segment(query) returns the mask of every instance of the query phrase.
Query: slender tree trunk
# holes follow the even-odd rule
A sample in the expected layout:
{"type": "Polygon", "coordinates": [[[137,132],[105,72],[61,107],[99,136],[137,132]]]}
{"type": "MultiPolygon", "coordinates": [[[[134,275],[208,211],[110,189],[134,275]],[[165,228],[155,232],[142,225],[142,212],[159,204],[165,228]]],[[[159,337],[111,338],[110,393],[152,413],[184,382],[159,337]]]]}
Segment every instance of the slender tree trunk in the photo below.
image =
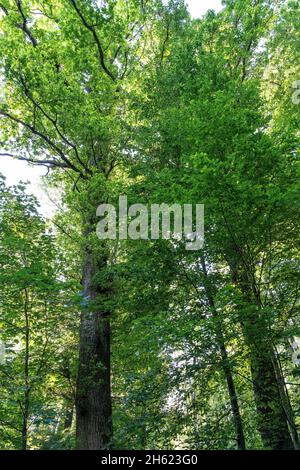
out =
{"type": "MultiPolygon", "coordinates": [[[[222,326],[217,326],[217,338],[220,351],[222,359],[222,365],[223,371],[225,376],[229,394],[232,414],[235,430],[238,450],[245,450],[246,446],[241,416],[238,402],[237,395],[230,364],[221,327],[222,326]]],[[[207,270],[204,258],[202,256],[201,263],[202,267],[202,271],[204,275],[204,286],[209,305],[213,314],[216,319],[218,316],[215,306],[214,299],[209,283],[207,270]]]]}
{"type": "Polygon", "coordinates": [[[76,408],[76,426],[77,448],[83,450],[97,450],[106,449],[112,436],[112,415],[110,373],[110,327],[109,314],[104,307],[102,297],[105,293],[105,288],[101,287],[95,277],[100,272],[106,268],[106,259],[97,260],[91,248],[86,247],[83,271],[83,291],[86,304],[82,312],[81,320],[79,366],[77,385],[76,408]]]}
{"type": "Polygon", "coordinates": [[[24,369],[24,390],[23,411],[22,409],[23,414],[22,437],[22,450],[27,450],[28,430],[29,405],[30,394],[29,373],[29,347],[30,335],[29,312],[28,310],[29,306],[28,292],[25,288],[24,312],[25,322],[25,346],[24,369]]]}
{"type": "Polygon", "coordinates": [[[299,450],[300,446],[299,445],[299,440],[294,414],[290,400],[283,373],[279,357],[274,357],[274,368],[279,386],[281,397],[281,401],[284,409],[288,424],[289,429],[293,444],[295,450],[299,450]]]}
{"type": "Polygon", "coordinates": [[[64,424],[64,430],[67,430],[71,428],[72,427],[73,417],[74,411],[73,406],[68,409],[67,410],[65,415],[64,424]]]}
{"type": "Polygon", "coordinates": [[[221,353],[223,370],[225,375],[228,389],[230,398],[231,408],[235,429],[237,442],[237,446],[238,450],[246,450],[246,446],[241,416],[235,387],[232,374],[228,356],[225,345],[223,341],[219,340],[219,345],[221,353]]]}

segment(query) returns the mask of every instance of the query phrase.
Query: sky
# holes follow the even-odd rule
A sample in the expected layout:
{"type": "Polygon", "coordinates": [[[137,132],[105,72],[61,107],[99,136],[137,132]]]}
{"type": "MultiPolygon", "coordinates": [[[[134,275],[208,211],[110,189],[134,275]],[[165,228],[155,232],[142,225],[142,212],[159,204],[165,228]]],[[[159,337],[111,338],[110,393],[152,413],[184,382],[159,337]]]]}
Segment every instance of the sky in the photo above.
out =
{"type": "Polygon", "coordinates": [[[186,0],[187,5],[189,10],[192,17],[196,18],[200,17],[204,14],[205,14],[207,10],[211,9],[217,11],[221,10],[222,7],[221,0],[186,0]]]}
{"type": "MultiPolygon", "coordinates": [[[[0,173],[5,176],[8,185],[13,185],[17,183],[21,180],[30,182],[29,191],[33,193],[39,200],[41,208],[41,212],[44,216],[49,217],[54,213],[55,207],[48,197],[46,192],[43,188],[43,184],[41,176],[45,175],[46,169],[42,167],[33,167],[22,161],[13,160],[12,158],[4,156],[0,156],[0,173]]],[[[190,13],[193,18],[201,17],[207,10],[212,9],[218,12],[222,7],[221,0],[186,0],[190,13]]]]}

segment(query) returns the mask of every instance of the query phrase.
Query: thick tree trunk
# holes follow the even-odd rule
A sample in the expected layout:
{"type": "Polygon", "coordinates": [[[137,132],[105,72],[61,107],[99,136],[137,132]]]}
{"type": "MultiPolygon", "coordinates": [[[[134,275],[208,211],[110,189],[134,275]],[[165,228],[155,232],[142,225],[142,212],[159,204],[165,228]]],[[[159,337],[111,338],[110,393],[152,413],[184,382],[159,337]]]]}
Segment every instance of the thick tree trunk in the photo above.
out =
{"type": "Polygon", "coordinates": [[[97,450],[106,449],[112,436],[112,417],[110,371],[110,331],[109,312],[105,311],[102,300],[103,290],[98,286],[99,280],[95,281],[95,276],[102,269],[106,268],[106,261],[97,262],[91,250],[86,248],[83,273],[84,298],[86,305],[82,312],[81,323],[79,365],[77,385],[76,410],[76,424],[77,448],[81,450],[97,450]]]}
{"type": "Polygon", "coordinates": [[[268,347],[258,340],[253,341],[252,335],[248,336],[247,342],[251,349],[250,356],[252,380],[258,416],[258,428],[265,448],[275,450],[294,449],[293,443],[290,434],[286,415],[281,395],[279,386],[274,368],[274,352],[268,347]]]}
{"type": "Polygon", "coordinates": [[[233,281],[241,290],[245,304],[240,319],[243,330],[245,341],[249,349],[249,355],[253,388],[258,417],[258,427],[264,447],[273,450],[294,449],[293,442],[289,430],[288,421],[283,402],[275,368],[274,366],[276,359],[273,347],[269,337],[270,333],[267,321],[259,299],[259,295],[250,275],[242,270],[238,271],[235,268],[232,272],[233,281]]]}

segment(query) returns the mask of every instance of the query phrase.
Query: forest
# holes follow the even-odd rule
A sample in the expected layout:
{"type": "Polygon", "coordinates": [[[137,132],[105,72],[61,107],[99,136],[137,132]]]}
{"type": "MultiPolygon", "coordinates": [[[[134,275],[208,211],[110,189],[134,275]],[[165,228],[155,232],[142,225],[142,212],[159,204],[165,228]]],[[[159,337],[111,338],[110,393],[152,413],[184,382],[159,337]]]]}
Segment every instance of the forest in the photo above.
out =
{"type": "Polygon", "coordinates": [[[43,184],[57,206],[52,216],[44,216],[27,180],[11,186],[0,174],[0,450],[272,450],[299,450],[300,408],[300,231],[300,151],[300,3],[296,0],[223,0],[220,12],[210,9],[200,18],[192,18],[184,0],[0,0],[0,161],[13,159],[44,170],[43,184]],[[176,236],[176,209],[192,207],[190,227],[183,236],[176,236]],[[168,217],[159,210],[157,231],[143,223],[147,207],[169,207],[168,217]],[[204,209],[204,232],[199,245],[188,250],[186,241],[198,236],[196,206],[204,209]],[[129,209],[125,225],[120,225],[119,200],[126,197],[129,209]],[[111,207],[117,208],[112,218],[105,217],[111,207]]]}

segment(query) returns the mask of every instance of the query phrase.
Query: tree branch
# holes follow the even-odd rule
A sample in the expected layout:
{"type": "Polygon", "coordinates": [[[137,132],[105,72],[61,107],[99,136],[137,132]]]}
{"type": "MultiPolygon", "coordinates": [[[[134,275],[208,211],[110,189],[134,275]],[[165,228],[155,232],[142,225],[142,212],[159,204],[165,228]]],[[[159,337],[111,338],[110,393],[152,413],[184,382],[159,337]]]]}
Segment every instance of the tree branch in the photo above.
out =
{"type": "Polygon", "coordinates": [[[0,4],[0,9],[5,13],[3,14],[8,15],[9,13],[6,7],[1,3],[0,4]]]}
{"type": "Polygon", "coordinates": [[[31,42],[34,47],[38,46],[37,45],[37,42],[33,36],[27,25],[27,19],[22,8],[21,1],[19,0],[15,0],[18,10],[22,18],[23,22],[21,26],[20,27],[31,42]]]}
{"type": "Polygon", "coordinates": [[[75,10],[85,28],[89,30],[92,34],[94,38],[95,42],[97,46],[99,57],[101,67],[105,73],[111,80],[115,81],[117,79],[107,67],[105,63],[105,59],[103,50],[102,45],[99,38],[94,26],[90,25],[87,21],[78,7],[75,0],[69,0],[71,4],[75,10]]]}
{"type": "Polygon", "coordinates": [[[84,169],[87,173],[92,174],[91,170],[87,167],[81,159],[78,152],[76,145],[69,141],[62,133],[58,127],[57,122],[57,116],[54,120],[42,107],[33,97],[30,93],[24,78],[21,71],[20,72],[20,80],[21,84],[23,87],[25,95],[31,102],[34,106],[35,107],[39,109],[44,116],[45,117],[51,122],[55,129],[58,134],[65,144],[72,148],[74,151],[78,162],[84,169]]]}
{"type": "Polygon", "coordinates": [[[47,167],[48,168],[56,167],[63,168],[69,168],[67,164],[56,160],[36,160],[29,157],[25,157],[5,152],[0,152],[0,156],[8,156],[16,159],[20,161],[26,161],[26,162],[35,164],[39,165],[43,165],[47,167]]]}
{"type": "Polygon", "coordinates": [[[68,167],[69,168],[76,172],[80,174],[83,179],[87,179],[86,178],[76,166],[68,159],[60,148],[46,135],[39,131],[33,126],[14,116],[13,116],[9,113],[0,110],[0,116],[1,116],[5,117],[16,123],[20,124],[24,127],[28,129],[35,135],[39,137],[43,140],[60,156],[63,161],[68,167]]]}

